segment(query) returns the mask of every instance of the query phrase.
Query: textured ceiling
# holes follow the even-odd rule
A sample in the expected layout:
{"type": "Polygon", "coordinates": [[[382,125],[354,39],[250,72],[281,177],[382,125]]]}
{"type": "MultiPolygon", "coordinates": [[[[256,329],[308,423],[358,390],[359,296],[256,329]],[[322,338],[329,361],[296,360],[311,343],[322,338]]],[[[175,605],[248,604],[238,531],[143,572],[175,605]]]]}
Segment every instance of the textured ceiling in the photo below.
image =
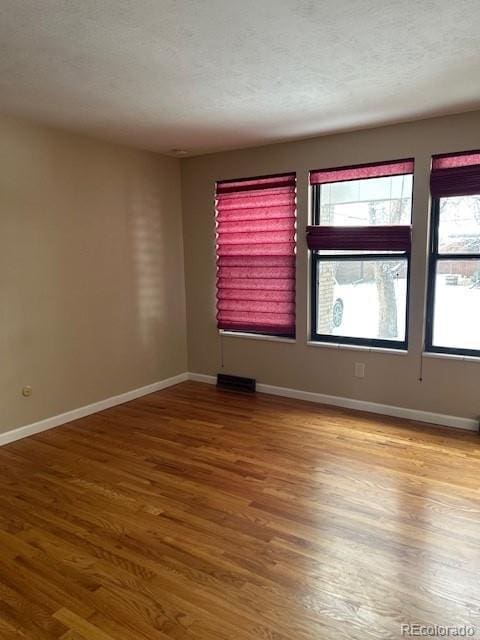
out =
{"type": "Polygon", "coordinates": [[[190,154],[248,146],[434,115],[480,108],[480,0],[259,0],[0,0],[0,111],[163,153],[179,147],[190,154]]]}

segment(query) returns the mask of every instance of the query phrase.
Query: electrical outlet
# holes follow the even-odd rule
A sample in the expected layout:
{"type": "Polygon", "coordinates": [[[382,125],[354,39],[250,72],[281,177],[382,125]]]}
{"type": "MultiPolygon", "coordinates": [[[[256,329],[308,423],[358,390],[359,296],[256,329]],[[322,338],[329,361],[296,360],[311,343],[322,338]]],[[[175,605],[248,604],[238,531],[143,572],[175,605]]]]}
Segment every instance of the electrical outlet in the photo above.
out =
{"type": "Polygon", "coordinates": [[[364,378],[365,376],[366,366],[365,368],[365,363],[357,362],[355,363],[354,364],[354,376],[360,378],[364,378]]]}
{"type": "Polygon", "coordinates": [[[23,387],[22,391],[22,395],[25,397],[29,397],[32,395],[33,391],[31,386],[27,385],[23,387]]]}

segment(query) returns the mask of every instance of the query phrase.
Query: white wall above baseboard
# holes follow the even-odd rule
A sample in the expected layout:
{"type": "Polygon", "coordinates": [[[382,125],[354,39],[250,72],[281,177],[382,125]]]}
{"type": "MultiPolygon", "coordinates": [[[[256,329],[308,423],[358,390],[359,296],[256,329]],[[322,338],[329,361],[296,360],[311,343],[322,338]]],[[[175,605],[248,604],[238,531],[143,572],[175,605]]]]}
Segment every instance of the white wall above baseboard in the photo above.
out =
{"type": "Polygon", "coordinates": [[[61,425],[72,421],[130,401],[135,399],[180,383],[189,379],[189,373],[181,373],[181,374],[106,399],[42,420],[26,426],[16,428],[0,434],[0,447],[14,441],[61,425]]]}
{"type": "MultiPolygon", "coordinates": [[[[479,425],[478,420],[424,411],[349,398],[304,391],[300,390],[269,385],[259,383],[256,388],[258,392],[263,393],[345,408],[423,422],[474,431],[478,431],[479,425]]],[[[189,380],[212,384],[216,384],[216,377],[198,373],[188,373],[189,380]]]]}

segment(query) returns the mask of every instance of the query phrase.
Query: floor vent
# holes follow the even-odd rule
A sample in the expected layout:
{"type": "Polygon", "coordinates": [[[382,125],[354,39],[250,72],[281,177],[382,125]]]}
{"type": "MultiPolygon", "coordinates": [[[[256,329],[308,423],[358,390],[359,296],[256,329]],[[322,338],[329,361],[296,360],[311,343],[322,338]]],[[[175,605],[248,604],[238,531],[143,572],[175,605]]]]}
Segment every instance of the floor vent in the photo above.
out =
{"type": "Polygon", "coordinates": [[[223,389],[235,391],[239,391],[253,393],[256,391],[256,380],[251,378],[222,374],[217,374],[217,387],[223,389]]]}

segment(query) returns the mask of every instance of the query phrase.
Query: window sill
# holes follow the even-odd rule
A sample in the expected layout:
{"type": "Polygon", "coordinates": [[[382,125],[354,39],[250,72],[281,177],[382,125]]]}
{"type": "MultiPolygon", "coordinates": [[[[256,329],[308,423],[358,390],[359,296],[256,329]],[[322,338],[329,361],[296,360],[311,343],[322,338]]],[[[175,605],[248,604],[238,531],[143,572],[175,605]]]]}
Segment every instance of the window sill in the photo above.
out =
{"type": "Polygon", "coordinates": [[[296,344],[296,339],[258,334],[239,332],[235,332],[221,330],[218,332],[220,336],[249,339],[267,341],[278,342],[292,344],[296,344]]]}
{"type": "Polygon", "coordinates": [[[480,363],[480,357],[476,356],[465,356],[457,354],[442,353],[430,352],[423,352],[422,356],[426,358],[442,359],[459,361],[463,361],[480,363]]]}
{"type": "Polygon", "coordinates": [[[377,347],[372,347],[359,345],[336,343],[313,341],[307,341],[307,345],[309,346],[342,350],[347,350],[377,353],[381,353],[404,356],[408,355],[408,351],[403,349],[396,349],[377,347]]]}

